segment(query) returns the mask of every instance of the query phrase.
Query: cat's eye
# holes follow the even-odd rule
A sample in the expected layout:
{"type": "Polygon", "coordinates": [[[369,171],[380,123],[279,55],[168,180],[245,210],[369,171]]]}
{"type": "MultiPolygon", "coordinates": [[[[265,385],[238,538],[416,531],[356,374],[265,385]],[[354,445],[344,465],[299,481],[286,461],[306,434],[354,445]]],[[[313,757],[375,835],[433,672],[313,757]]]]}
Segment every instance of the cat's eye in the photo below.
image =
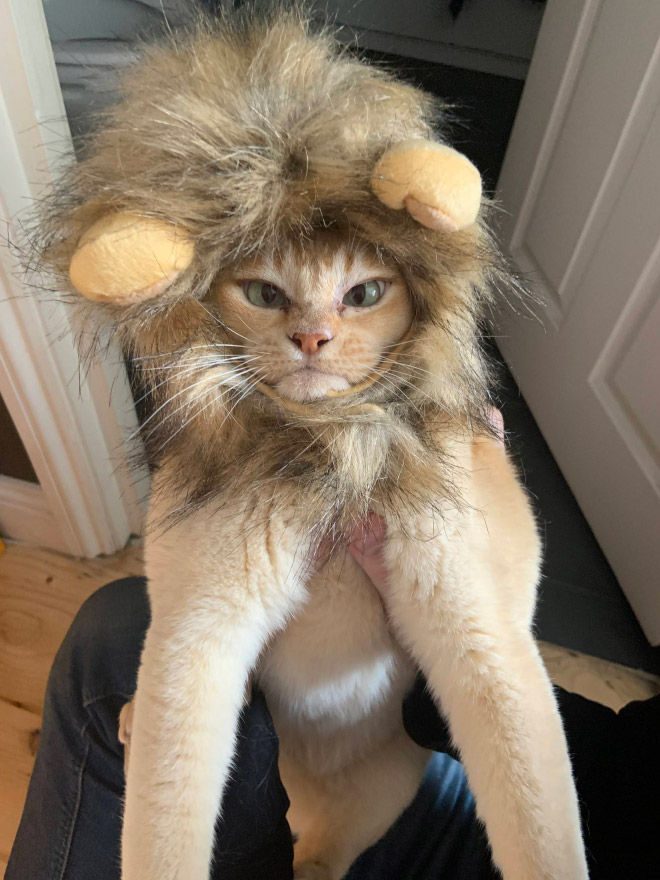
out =
{"type": "Polygon", "coordinates": [[[264,308],[280,308],[287,304],[288,300],[283,292],[273,284],[261,281],[250,281],[245,284],[244,288],[247,299],[256,306],[264,308]]]}
{"type": "Polygon", "coordinates": [[[384,292],[385,286],[384,282],[377,280],[369,280],[353,287],[346,293],[343,299],[343,304],[355,307],[368,307],[373,305],[380,300],[384,292]]]}

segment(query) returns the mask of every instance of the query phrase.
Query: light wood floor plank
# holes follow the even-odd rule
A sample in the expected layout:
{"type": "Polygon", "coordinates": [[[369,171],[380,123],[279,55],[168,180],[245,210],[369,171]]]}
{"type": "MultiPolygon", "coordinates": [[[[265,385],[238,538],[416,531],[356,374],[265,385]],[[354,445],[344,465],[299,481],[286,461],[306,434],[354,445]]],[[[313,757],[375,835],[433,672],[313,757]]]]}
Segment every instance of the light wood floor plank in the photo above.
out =
{"type": "Polygon", "coordinates": [[[140,547],[131,547],[111,557],[92,560],[78,560],[50,551],[18,545],[9,545],[0,556],[0,697],[35,712],[41,712],[47,676],[54,656],[72,620],[83,601],[100,586],[114,579],[143,572],[140,547]]]}
{"type": "Polygon", "coordinates": [[[568,691],[578,694],[607,706],[617,712],[631,701],[648,699],[660,693],[660,679],[641,670],[633,670],[608,661],[586,655],[547,643],[540,643],[540,649],[547,670],[553,682],[568,691]]]}
{"type": "Polygon", "coordinates": [[[0,700],[0,791],[2,795],[0,799],[0,867],[3,877],[5,867],[20,818],[37,749],[41,720],[39,715],[0,700]]]}

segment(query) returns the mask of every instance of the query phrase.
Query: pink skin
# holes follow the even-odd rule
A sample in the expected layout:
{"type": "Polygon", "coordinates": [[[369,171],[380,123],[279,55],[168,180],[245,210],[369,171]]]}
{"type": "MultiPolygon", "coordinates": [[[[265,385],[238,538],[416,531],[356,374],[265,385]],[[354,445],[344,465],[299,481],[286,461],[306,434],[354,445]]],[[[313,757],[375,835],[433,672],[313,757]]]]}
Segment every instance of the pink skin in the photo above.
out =
{"type": "Polygon", "coordinates": [[[370,513],[366,520],[359,524],[355,529],[348,546],[349,552],[363,569],[370,579],[381,596],[386,594],[388,574],[382,555],[382,548],[386,535],[386,528],[384,518],[370,513]]]}
{"type": "MultiPolygon", "coordinates": [[[[382,549],[386,534],[386,527],[383,518],[374,514],[369,514],[366,520],[358,524],[351,537],[348,547],[349,552],[369,577],[381,597],[385,599],[388,589],[388,574],[382,555],[382,549]]],[[[502,414],[499,410],[493,408],[490,413],[490,421],[500,443],[504,445],[504,426],[502,414]]]]}
{"type": "Polygon", "coordinates": [[[310,356],[316,354],[321,346],[327,343],[333,338],[329,331],[314,333],[295,333],[290,337],[292,341],[303,353],[310,356]]]}

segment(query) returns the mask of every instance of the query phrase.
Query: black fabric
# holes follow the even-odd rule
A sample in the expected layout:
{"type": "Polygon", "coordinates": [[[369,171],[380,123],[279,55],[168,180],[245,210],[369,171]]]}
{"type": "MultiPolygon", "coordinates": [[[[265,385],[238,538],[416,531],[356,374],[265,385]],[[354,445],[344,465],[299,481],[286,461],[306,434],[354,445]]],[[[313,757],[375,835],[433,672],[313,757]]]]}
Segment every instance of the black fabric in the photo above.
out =
{"type": "Polygon", "coordinates": [[[233,770],[223,801],[223,816],[217,824],[214,852],[215,869],[212,876],[218,880],[253,880],[261,876],[287,880],[293,876],[293,843],[286,815],[289,805],[289,800],[280,779],[278,768],[278,741],[263,693],[255,689],[251,701],[242,711],[233,770]]]}
{"type": "MultiPolygon", "coordinates": [[[[617,714],[611,709],[557,687],[556,694],[565,729],[578,795],[591,880],[658,880],[660,876],[660,695],[649,700],[631,703],[617,714]]],[[[424,747],[459,755],[453,749],[447,723],[436,709],[424,678],[420,675],[403,705],[404,724],[410,737],[424,747]]]]}
{"type": "Polygon", "coordinates": [[[403,722],[407,733],[416,742],[425,748],[449,754],[456,760],[461,760],[458,751],[453,745],[448,725],[445,719],[438,711],[433,701],[426,681],[423,675],[419,672],[411,691],[406,697],[403,704],[403,722]]]}
{"type": "Polygon", "coordinates": [[[591,880],[658,880],[660,872],[660,695],[647,701],[630,703],[617,714],[611,710],[578,695],[558,690],[558,700],[564,723],[576,781],[590,869],[591,880]]]}

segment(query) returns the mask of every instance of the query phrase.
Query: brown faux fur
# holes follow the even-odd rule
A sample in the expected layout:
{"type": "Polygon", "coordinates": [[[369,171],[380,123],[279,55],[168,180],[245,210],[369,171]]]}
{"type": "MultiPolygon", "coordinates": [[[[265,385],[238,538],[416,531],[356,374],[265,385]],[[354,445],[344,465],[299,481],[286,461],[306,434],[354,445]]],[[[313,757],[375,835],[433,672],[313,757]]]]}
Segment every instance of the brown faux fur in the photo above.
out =
{"type": "Polygon", "coordinates": [[[406,138],[431,136],[443,123],[441,108],[428,96],[343,52],[328,32],[313,35],[299,12],[280,12],[266,18],[244,14],[217,21],[199,20],[193,29],[149,48],[124,81],[124,100],[108,114],[83,160],[71,170],[42,214],[40,260],[67,288],[69,261],[83,232],[109,211],[129,211],[166,220],[190,232],[195,244],[195,261],[162,297],[136,306],[78,303],[86,333],[95,338],[98,327],[111,330],[138,370],[154,404],[142,436],[153,468],[166,456],[175,457],[179,493],[186,497],[176,517],[244,482],[278,480],[296,491],[311,489],[310,520],[322,533],[337,526],[344,528],[371,509],[425,503],[452,496],[453,475],[447,439],[457,432],[488,431],[488,374],[477,340],[478,324],[495,282],[508,278],[481,215],[479,223],[457,234],[444,234],[423,228],[405,213],[388,210],[372,193],[369,183],[375,162],[391,145],[406,138]],[[327,226],[369,242],[400,267],[413,298],[416,319],[401,360],[427,370],[425,381],[395,367],[391,374],[396,387],[373,386],[357,395],[311,404],[304,415],[293,413],[255,390],[238,401],[244,389],[220,395],[212,380],[190,392],[175,363],[198,356],[200,378],[207,370],[208,355],[237,338],[226,329],[208,294],[220,269],[289,240],[302,241],[327,226]],[[448,460],[442,485],[432,475],[443,454],[448,460]]]}

